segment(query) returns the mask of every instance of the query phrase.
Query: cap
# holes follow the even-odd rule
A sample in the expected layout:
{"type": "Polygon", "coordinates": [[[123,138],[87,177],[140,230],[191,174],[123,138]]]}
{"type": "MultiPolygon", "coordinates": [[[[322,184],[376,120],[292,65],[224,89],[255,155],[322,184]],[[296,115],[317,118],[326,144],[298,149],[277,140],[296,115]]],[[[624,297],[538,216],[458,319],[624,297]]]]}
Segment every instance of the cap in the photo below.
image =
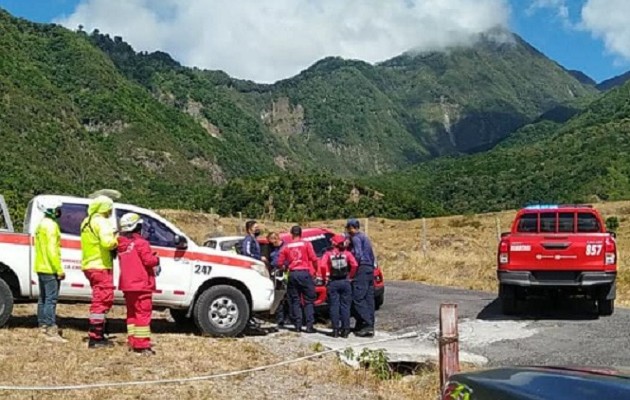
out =
{"type": "Polygon", "coordinates": [[[350,227],[358,229],[360,228],[360,223],[357,219],[353,218],[347,220],[346,227],[348,228],[350,227]]]}

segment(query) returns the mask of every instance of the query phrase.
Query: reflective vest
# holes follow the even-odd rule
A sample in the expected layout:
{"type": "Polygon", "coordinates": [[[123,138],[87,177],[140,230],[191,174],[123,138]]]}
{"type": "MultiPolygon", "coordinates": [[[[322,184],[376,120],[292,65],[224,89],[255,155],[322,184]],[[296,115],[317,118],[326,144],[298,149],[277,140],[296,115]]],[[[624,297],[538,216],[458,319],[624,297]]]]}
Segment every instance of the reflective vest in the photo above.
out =
{"type": "Polygon", "coordinates": [[[100,214],[92,214],[85,219],[81,225],[82,270],[95,269],[113,269],[113,256],[112,252],[117,246],[117,239],[114,232],[114,228],[108,219],[100,214]]]}
{"type": "Polygon", "coordinates": [[[57,222],[49,217],[45,217],[38,226],[35,233],[35,256],[34,269],[36,273],[56,275],[60,275],[64,273],[63,267],[61,261],[61,235],[59,226],[57,222]]]}

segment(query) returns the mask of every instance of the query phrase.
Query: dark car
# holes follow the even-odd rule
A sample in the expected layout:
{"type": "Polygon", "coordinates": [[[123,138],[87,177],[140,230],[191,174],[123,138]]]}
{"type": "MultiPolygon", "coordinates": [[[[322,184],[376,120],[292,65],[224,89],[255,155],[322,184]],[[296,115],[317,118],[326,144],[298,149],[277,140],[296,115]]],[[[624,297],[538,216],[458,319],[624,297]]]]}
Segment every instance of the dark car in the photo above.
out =
{"type": "Polygon", "coordinates": [[[511,368],[500,368],[474,372],[460,373],[451,376],[442,394],[442,400],[625,400],[630,399],[630,374],[628,370],[621,370],[610,368],[545,367],[515,367],[511,368]]]}

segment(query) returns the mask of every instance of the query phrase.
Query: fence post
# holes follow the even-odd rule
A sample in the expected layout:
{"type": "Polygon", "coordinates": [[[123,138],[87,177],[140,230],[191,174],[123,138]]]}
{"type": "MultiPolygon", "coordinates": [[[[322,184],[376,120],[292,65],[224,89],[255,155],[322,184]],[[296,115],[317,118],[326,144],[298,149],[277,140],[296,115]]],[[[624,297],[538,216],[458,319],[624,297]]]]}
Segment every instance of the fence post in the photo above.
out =
{"type": "Polygon", "coordinates": [[[457,304],[440,304],[440,326],[439,349],[440,388],[443,389],[450,376],[459,371],[459,343],[457,319],[457,304]]]}
{"type": "Polygon", "coordinates": [[[426,257],[428,252],[427,237],[426,219],[424,217],[422,220],[422,248],[423,256],[426,257]]]}
{"type": "Polygon", "coordinates": [[[496,221],[497,241],[498,240],[500,243],[501,239],[501,228],[500,221],[499,217],[495,217],[496,221]]]}

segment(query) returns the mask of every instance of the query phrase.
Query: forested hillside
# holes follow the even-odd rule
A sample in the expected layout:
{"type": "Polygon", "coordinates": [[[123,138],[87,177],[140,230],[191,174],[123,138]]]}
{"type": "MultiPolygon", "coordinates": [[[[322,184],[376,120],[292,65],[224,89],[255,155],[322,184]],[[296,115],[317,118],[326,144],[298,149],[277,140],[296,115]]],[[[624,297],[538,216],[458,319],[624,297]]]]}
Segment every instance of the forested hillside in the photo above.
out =
{"type": "Polygon", "coordinates": [[[377,65],[337,58],[326,58],[294,77],[268,86],[234,79],[223,72],[184,67],[165,53],[137,53],[121,38],[24,21],[0,10],[0,190],[8,198],[12,211],[21,211],[33,195],[47,192],[82,195],[104,187],[119,189],[126,200],[152,207],[216,210],[226,214],[242,211],[250,215],[272,215],[280,219],[331,218],[348,215],[385,215],[399,218],[506,207],[527,198],[551,195],[566,198],[597,195],[601,198],[626,196],[625,184],[614,180],[627,172],[622,156],[604,154],[625,149],[623,140],[609,135],[612,130],[623,132],[625,107],[614,113],[610,104],[622,105],[625,87],[586,107],[597,95],[596,89],[575,79],[570,73],[514,35],[498,31],[482,35],[473,47],[453,48],[444,52],[408,53],[377,65]],[[562,178],[575,169],[585,178],[576,186],[576,177],[562,178]],[[495,150],[466,157],[458,157],[497,146],[495,150]],[[454,158],[429,161],[445,154],[454,158]]]}

